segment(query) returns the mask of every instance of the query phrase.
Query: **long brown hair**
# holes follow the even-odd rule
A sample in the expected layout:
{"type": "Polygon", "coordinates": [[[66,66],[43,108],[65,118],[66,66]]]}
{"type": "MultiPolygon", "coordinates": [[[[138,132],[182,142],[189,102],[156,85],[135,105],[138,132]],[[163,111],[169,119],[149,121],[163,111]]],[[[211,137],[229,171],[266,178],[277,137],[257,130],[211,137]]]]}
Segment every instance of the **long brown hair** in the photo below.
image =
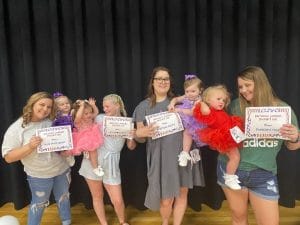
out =
{"type": "MultiPolygon", "coordinates": [[[[33,107],[36,102],[44,98],[51,99],[54,104],[53,96],[50,93],[46,92],[37,92],[30,96],[26,104],[23,108],[23,112],[22,117],[23,118],[22,127],[24,127],[29,123],[31,122],[33,114],[33,107]]],[[[54,118],[54,105],[53,105],[50,113],[49,118],[52,119],[54,118]]]]}
{"type": "Polygon", "coordinates": [[[172,90],[173,86],[173,79],[170,70],[168,68],[161,66],[159,66],[154,68],[150,76],[150,80],[148,86],[148,92],[146,97],[149,98],[151,107],[153,107],[156,103],[156,96],[154,92],[153,84],[156,73],[160,71],[165,71],[169,74],[170,82],[170,88],[167,93],[167,96],[170,100],[173,96],[174,98],[174,94],[172,90]]]}
{"type": "Polygon", "coordinates": [[[254,82],[253,101],[249,102],[242,96],[240,92],[239,91],[239,96],[241,112],[243,113],[245,112],[245,108],[251,106],[257,107],[266,106],[276,106],[279,100],[274,92],[268,79],[266,74],[262,68],[255,66],[248,66],[240,72],[237,76],[237,78],[240,78],[244,80],[250,80],[254,82]]]}

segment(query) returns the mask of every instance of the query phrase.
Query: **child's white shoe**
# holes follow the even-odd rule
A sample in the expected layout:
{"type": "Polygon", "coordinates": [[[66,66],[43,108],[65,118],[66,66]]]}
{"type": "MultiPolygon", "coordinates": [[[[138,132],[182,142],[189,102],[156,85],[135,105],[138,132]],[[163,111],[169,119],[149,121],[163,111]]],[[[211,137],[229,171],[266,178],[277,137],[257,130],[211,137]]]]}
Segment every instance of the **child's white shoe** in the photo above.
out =
{"type": "Polygon", "coordinates": [[[93,169],[93,172],[98,176],[102,177],[104,174],[103,168],[100,166],[96,167],[98,168],[93,169]]]}
{"type": "Polygon", "coordinates": [[[178,156],[179,166],[183,167],[187,166],[188,161],[192,159],[191,158],[188,152],[184,151],[181,151],[179,155],[178,156]]]}
{"type": "Polygon", "coordinates": [[[75,162],[74,156],[67,156],[65,159],[70,167],[74,166],[75,162]]]}
{"type": "Polygon", "coordinates": [[[223,176],[225,181],[225,185],[229,187],[230,189],[235,190],[240,190],[241,188],[240,184],[239,186],[240,180],[239,182],[238,177],[239,176],[230,174],[226,174],[223,176]]]}
{"type": "Polygon", "coordinates": [[[201,160],[201,157],[199,149],[194,149],[190,151],[191,163],[194,164],[201,160]]]}

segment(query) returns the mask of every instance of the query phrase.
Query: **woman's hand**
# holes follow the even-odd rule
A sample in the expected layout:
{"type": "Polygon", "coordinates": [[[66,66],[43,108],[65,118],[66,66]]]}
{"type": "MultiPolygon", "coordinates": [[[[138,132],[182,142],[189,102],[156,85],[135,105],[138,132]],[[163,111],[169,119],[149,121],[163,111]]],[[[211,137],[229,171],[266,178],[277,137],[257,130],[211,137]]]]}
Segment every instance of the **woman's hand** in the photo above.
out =
{"type": "Polygon", "coordinates": [[[135,137],[139,138],[148,137],[153,137],[155,133],[157,128],[158,127],[153,124],[149,124],[151,125],[141,127],[137,129],[136,128],[135,137]]]}
{"type": "Polygon", "coordinates": [[[42,138],[38,136],[33,136],[30,140],[28,144],[30,148],[31,149],[35,149],[41,144],[42,140],[42,138]]]}
{"type": "Polygon", "coordinates": [[[286,147],[290,150],[296,150],[300,148],[299,135],[300,135],[298,129],[294,125],[290,124],[284,124],[280,129],[280,134],[284,137],[289,139],[290,140],[286,141],[285,142],[286,147]]]}
{"type": "Polygon", "coordinates": [[[299,133],[298,128],[291,124],[284,124],[280,129],[279,131],[281,135],[282,136],[288,139],[292,142],[296,142],[298,139],[299,133]]]}

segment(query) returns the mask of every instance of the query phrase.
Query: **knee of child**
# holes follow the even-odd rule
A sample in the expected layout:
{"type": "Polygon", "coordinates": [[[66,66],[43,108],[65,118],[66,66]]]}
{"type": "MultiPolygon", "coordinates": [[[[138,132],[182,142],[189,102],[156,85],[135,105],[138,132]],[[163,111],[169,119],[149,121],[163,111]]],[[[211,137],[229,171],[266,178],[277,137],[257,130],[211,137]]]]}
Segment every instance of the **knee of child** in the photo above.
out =
{"type": "Polygon", "coordinates": [[[113,205],[115,206],[113,207],[119,207],[123,205],[124,205],[123,199],[119,198],[116,198],[111,200],[113,205]]]}

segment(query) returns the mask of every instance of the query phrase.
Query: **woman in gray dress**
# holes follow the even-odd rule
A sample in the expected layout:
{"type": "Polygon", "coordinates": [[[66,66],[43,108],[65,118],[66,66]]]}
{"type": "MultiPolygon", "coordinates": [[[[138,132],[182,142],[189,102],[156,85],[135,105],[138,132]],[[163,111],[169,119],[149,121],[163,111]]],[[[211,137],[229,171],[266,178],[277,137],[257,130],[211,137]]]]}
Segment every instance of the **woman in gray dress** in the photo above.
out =
{"type": "Polygon", "coordinates": [[[183,167],[178,167],[178,155],[182,149],[182,132],[176,133],[153,140],[150,134],[144,135],[147,132],[138,132],[147,130],[145,123],[145,116],[161,112],[166,111],[171,99],[174,95],[172,91],[172,80],[169,69],[162,67],[156,67],[152,72],[148,88],[148,94],[146,99],[139,103],[134,112],[134,118],[137,124],[136,136],[147,136],[147,142],[146,149],[147,151],[148,185],[145,202],[145,206],[152,210],[160,210],[162,221],[162,225],[167,225],[173,210],[173,224],[177,225],[181,224],[187,204],[187,200],[188,188],[192,188],[194,185],[203,186],[204,182],[201,163],[196,163],[191,166],[183,167]]]}

